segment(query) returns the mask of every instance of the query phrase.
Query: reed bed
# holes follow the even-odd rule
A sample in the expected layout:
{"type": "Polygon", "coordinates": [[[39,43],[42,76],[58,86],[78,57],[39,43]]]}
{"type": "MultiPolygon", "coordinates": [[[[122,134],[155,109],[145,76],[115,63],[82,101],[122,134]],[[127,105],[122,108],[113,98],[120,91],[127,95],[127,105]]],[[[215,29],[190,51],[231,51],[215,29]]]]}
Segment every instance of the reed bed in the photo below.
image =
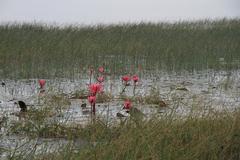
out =
{"type": "Polygon", "coordinates": [[[234,69],[239,68],[240,54],[240,23],[239,19],[223,19],[221,20],[207,20],[192,22],[162,23],[145,23],[129,24],[107,25],[83,26],[53,26],[45,24],[36,23],[30,24],[0,24],[0,76],[4,78],[30,78],[44,77],[48,78],[57,77],[61,78],[64,77],[75,78],[88,70],[89,66],[105,65],[112,69],[108,71],[114,74],[118,74],[134,72],[138,69],[142,69],[147,72],[153,72],[157,70],[162,70],[175,71],[186,70],[190,71],[208,69],[234,69]]]}

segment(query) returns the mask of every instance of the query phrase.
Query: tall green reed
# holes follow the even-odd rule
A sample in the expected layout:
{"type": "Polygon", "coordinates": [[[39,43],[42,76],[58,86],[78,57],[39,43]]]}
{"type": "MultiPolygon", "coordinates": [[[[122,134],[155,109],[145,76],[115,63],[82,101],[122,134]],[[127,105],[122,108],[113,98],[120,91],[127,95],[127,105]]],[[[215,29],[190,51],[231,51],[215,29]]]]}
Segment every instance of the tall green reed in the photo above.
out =
{"type": "Polygon", "coordinates": [[[189,22],[165,23],[147,23],[129,24],[107,25],[85,26],[68,26],[62,27],[43,24],[2,24],[0,27],[0,73],[1,77],[11,78],[56,77],[74,77],[78,73],[86,71],[89,65],[96,65],[95,67],[104,63],[111,68],[111,72],[118,73],[124,72],[127,67],[128,72],[132,65],[136,71],[137,66],[142,65],[145,71],[167,70],[172,71],[185,70],[189,71],[207,69],[211,68],[216,69],[234,69],[239,68],[240,54],[239,55],[240,45],[240,23],[239,19],[223,19],[214,21],[208,20],[189,22]],[[224,63],[220,62],[222,58],[224,63]]]}

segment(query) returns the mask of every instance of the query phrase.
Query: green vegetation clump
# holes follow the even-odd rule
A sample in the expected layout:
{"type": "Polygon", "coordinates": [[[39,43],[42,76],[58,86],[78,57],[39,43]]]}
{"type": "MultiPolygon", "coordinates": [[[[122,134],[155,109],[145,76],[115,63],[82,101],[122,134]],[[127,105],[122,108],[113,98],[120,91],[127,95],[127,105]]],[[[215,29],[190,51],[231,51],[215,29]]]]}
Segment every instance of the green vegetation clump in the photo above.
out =
{"type": "Polygon", "coordinates": [[[148,104],[152,104],[161,105],[159,104],[164,103],[162,99],[160,94],[160,90],[157,88],[151,88],[150,93],[144,97],[145,103],[148,104]]]}
{"type": "MultiPolygon", "coordinates": [[[[21,152],[21,159],[30,156],[34,159],[38,160],[49,159],[57,160],[66,159],[120,159],[174,159],[187,160],[196,159],[203,160],[207,159],[212,160],[238,160],[240,157],[240,111],[236,109],[234,112],[226,111],[218,111],[210,110],[197,115],[194,112],[184,116],[178,115],[174,110],[167,113],[153,115],[151,118],[141,119],[141,120],[131,116],[125,119],[122,119],[120,123],[110,123],[104,120],[101,120],[96,117],[91,123],[87,123],[83,125],[77,124],[68,124],[61,120],[63,114],[66,110],[60,106],[52,107],[46,104],[46,106],[41,106],[37,109],[31,109],[23,115],[19,121],[8,124],[9,128],[8,135],[22,135],[26,136],[30,139],[43,138],[60,138],[65,140],[69,143],[54,152],[36,152],[36,150],[29,152],[21,152]],[[78,140],[84,141],[80,149],[77,149],[74,142],[78,140]]],[[[19,155],[12,155],[12,159],[18,159],[19,155]]],[[[151,92],[157,93],[156,90],[151,92]]]]}
{"type": "Polygon", "coordinates": [[[240,158],[240,115],[239,112],[229,115],[223,113],[213,114],[207,116],[203,118],[190,117],[183,120],[175,120],[170,117],[163,117],[160,119],[154,119],[136,124],[130,122],[124,125],[111,130],[112,134],[105,144],[97,144],[97,146],[84,150],[71,157],[74,159],[80,158],[87,159],[158,159],[176,159],[181,160],[192,159],[196,159],[222,160],[220,159],[236,160],[240,158]]]}
{"type": "Polygon", "coordinates": [[[211,160],[238,160],[240,156],[240,112],[236,111],[235,113],[223,112],[219,112],[209,113],[201,117],[189,116],[183,119],[175,119],[172,115],[155,118],[139,123],[130,119],[118,125],[110,126],[105,125],[105,123],[97,120],[93,123],[85,127],[72,130],[68,129],[69,136],[69,145],[66,146],[63,151],[35,156],[35,159],[56,159],[60,160],[65,158],[70,159],[99,159],[120,159],[162,159],[166,160],[171,159],[184,160],[188,159],[211,160]],[[73,135],[72,137],[70,131],[73,131],[72,134],[78,133],[76,138],[82,138],[88,142],[79,150],[74,149],[74,147],[71,142],[75,140],[73,135]]]}
{"type": "Polygon", "coordinates": [[[107,92],[101,92],[103,93],[99,93],[97,96],[96,104],[97,103],[102,103],[111,102],[109,101],[113,100],[114,97],[111,93],[107,92]]]}
{"type": "MultiPolygon", "coordinates": [[[[128,99],[133,102],[137,104],[141,104],[154,105],[156,107],[167,107],[167,105],[166,100],[161,96],[164,96],[160,93],[160,89],[158,88],[152,87],[149,94],[143,95],[128,96],[123,94],[119,96],[119,99],[126,100],[124,99],[128,99]]],[[[166,95],[165,96],[166,98],[166,95]]]]}
{"type": "Polygon", "coordinates": [[[67,105],[69,106],[71,104],[69,99],[64,95],[63,94],[53,95],[50,94],[44,97],[44,99],[45,103],[51,105],[51,106],[58,105],[56,106],[61,105],[67,105]]]}
{"type": "Polygon", "coordinates": [[[73,99],[78,99],[78,98],[82,99],[86,98],[88,93],[87,90],[81,89],[83,90],[77,90],[72,93],[71,92],[70,98],[73,99]]]}
{"type": "Polygon", "coordinates": [[[51,26],[40,24],[6,24],[0,25],[0,76],[5,78],[54,77],[77,77],[81,73],[86,73],[90,65],[95,67],[102,64],[111,69],[111,73],[116,73],[121,74],[126,72],[126,65],[129,71],[132,65],[136,66],[135,70],[140,66],[146,71],[154,71],[160,69],[165,69],[170,71],[183,70],[191,71],[211,68],[218,69],[228,69],[239,68],[240,60],[240,23],[239,19],[224,19],[213,21],[208,20],[192,22],[164,23],[146,23],[130,24],[108,25],[84,26],[69,26],[63,27],[51,26]]]}

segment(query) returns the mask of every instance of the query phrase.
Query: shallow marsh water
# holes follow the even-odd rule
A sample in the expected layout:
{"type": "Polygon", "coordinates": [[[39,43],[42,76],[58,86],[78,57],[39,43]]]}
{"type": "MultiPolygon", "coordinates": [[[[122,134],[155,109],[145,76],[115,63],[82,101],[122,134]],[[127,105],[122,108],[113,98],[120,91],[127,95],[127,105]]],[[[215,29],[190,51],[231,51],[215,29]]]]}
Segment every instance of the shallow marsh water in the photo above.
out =
{"type": "MultiPolygon", "coordinates": [[[[194,105],[198,106],[206,107],[208,106],[215,109],[233,109],[239,106],[240,102],[240,70],[225,72],[227,71],[209,71],[195,72],[197,73],[174,73],[170,74],[163,72],[156,73],[155,75],[150,74],[146,76],[142,77],[136,89],[136,96],[145,96],[149,94],[153,88],[154,88],[160,91],[161,98],[168,104],[168,108],[174,108],[175,100],[181,99],[181,104],[177,106],[177,111],[181,114],[185,115],[194,105]],[[177,89],[182,88],[187,89],[187,91],[179,90],[177,89]]],[[[13,102],[17,100],[24,100],[28,105],[37,106],[41,106],[41,97],[39,94],[38,84],[36,79],[32,79],[30,80],[19,80],[17,81],[5,80],[6,86],[0,88],[0,115],[9,115],[14,112],[18,112],[19,108],[13,102]]],[[[116,79],[108,79],[108,76],[104,84],[104,91],[113,94],[114,98],[111,102],[97,104],[97,115],[113,121],[116,117],[116,112],[120,112],[124,101],[118,98],[123,86],[120,81],[121,77],[117,77],[116,79]]],[[[63,94],[69,97],[69,96],[77,91],[86,91],[89,80],[87,79],[83,79],[72,81],[65,79],[58,79],[56,80],[47,80],[46,90],[48,91],[44,94],[63,94]]],[[[83,103],[87,103],[87,99],[70,99],[71,105],[65,112],[62,121],[75,122],[85,123],[85,122],[89,121],[89,115],[83,114],[80,105],[83,103]]],[[[160,110],[150,106],[153,105],[133,104],[147,115],[158,113],[160,110]]],[[[133,96],[133,86],[126,87],[126,96],[133,96]]]]}
{"type": "MultiPolygon", "coordinates": [[[[209,70],[205,71],[190,73],[186,72],[176,73],[172,73],[160,72],[153,74],[144,75],[138,85],[136,91],[136,95],[142,96],[149,95],[152,89],[155,88],[160,91],[161,99],[167,103],[168,107],[164,108],[160,108],[150,104],[141,104],[133,103],[133,105],[145,114],[147,118],[157,115],[174,111],[178,116],[183,117],[194,111],[196,115],[213,110],[226,110],[233,111],[240,107],[240,70],[228,71],[216,71],[209,70]]],[[[36,79],[32,79],[30,80],[21,80],[15,81],[9,80],[5,80],[6,86],[0,88],[0,98],[1,102],[0,107],[0,117],[7,117],[11,121],[17,121],[18,118],[11,114],[20,110],[13,102],[17,100],[22,100],[36,108],[41,107],[41,97],[39,101],[39,93],[38,84],[36,79]]],[[[108,121],[110,126],[118,122],[118,118],[116,117],[116,113],[122,110],[123,100],[119,99],[119,94],[124,86],[121,83],[121,77],[111,78],[107,77],[104,83],[104,91],[110,93],[114,96],[113,100],[109,102],[97,104],[97,111],[96,115],[100,118],[108,121]]],[[[28,145],[34,145],[38,147],[35,149],[40,151],[45,145],[45,151],[49,152],[71,143],[65,139],[47,139],[43,138],[35,140],[29,140],[28,137],[23,137],[16,135],[6,135],[4,132],[4,127],[1,130],[1,135],[0,148],[7,149],[7,151],[1,152],[1,158],[11,154],[16,146],[29,141],[28,145]]],[[[87,90],[88,79],[71,80],[65,79],[58,79],[54,80],[47,80],[46,90],[46,94],[63,94],[68,97],[77,91],[83,90],[87,90]]],[[[89,114],[84,114],[80,106],[83,103],[87,103],[87,99],[70,99],[70,106],[65,109],[62,116],[56,117],[59,122],[69,125],[74,124],[85,124],[91,121],[89,114]]],[[[133,85],[126,88],[126,95],[131,96],[133,95],[133,85]]],[[[80,139],[78,146],[82,146],[88,144],[80,139]]],[[[90,108],[89,103],[86,108],[90,108]]],[[[30,146],[24,147],[29,149],[30,146]]]]}

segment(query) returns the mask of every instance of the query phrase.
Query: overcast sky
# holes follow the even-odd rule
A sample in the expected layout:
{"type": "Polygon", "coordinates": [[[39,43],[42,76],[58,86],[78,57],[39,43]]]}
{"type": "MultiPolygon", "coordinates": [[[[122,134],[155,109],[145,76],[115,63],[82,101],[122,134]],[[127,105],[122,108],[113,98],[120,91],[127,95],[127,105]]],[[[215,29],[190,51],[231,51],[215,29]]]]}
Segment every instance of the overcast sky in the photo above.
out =
{"type": "Polygon", "coordinates": [[[89,24],[108,23],[131,22],[149,21],[153,22],[183,20],[194,20],[208,18],[217,18],[230,17],[228,18],[240,17],[240,0],[0,0],[0,23],[16,21],[19,22],[32,22],[34,21],[47,23],[68,24],[89,24]]]}

